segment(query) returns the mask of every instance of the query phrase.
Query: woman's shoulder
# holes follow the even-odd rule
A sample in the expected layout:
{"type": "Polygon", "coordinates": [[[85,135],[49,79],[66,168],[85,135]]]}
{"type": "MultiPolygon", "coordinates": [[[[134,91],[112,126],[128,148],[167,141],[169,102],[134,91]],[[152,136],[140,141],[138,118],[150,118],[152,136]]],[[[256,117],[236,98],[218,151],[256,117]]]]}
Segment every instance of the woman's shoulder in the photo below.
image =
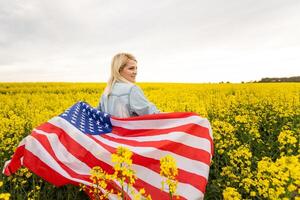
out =
{"type": "Polygon", "coordinates": [[[143,93],[142,89],[137,85],[134,84],[131,88],[130,92],[133,93],[143,93]]]}
{"type": "Polygon", "coordinates": [[[117,95],[130,94],[132,90],[136,87],[136,85],[132,83],[116,82],[113,87],[112,91],[112,95],[113,94],[117,95]]]}

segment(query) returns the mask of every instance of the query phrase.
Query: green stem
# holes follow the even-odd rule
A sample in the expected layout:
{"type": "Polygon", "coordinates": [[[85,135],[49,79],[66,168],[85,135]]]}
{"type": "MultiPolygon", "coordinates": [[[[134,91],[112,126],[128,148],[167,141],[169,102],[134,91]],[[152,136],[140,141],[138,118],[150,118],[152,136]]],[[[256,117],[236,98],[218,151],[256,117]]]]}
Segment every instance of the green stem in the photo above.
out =
{"type": "MultiPolygon", "coordinates": [[[[124,188],[123,187],[124,183],[122,178],[123,178],[121,175],[121,179],[122,193],[122,200],[124,200],[124,188]]],[[[122,164],[124,163],[121,163],[120,165],[122,170],[122,164]]]]}
{"type": "Polygon", "coordinates": [[[169,191],[170,200],[172,200],[172,192],[169,191]]]}
{"type": "Polygon", "coordinates": [[[122,200],[124,200],[124,193],[123,184],[124,184],[122,179],[122,185],[121,183],[122,187],[122,200]]]}

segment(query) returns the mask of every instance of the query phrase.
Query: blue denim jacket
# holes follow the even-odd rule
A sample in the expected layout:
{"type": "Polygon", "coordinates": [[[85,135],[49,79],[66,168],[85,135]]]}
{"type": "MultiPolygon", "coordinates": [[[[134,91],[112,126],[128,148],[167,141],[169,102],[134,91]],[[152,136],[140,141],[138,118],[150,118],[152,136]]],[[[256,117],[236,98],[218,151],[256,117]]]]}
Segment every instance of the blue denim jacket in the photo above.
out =
{"type": "Polygon", "coordinates": [[[125,117],[138,116],[142,115],[158,113],[160,112],[153,103],[149,102],[147,98],[145,97],[143,92],[137,85],[126,83],[121,82],[117,82],[113,85],[112,92],[108,95],[102,94],[99,104],[98,109],[103,112],[106,112],[116,117],[125,118],[125,117]]]}

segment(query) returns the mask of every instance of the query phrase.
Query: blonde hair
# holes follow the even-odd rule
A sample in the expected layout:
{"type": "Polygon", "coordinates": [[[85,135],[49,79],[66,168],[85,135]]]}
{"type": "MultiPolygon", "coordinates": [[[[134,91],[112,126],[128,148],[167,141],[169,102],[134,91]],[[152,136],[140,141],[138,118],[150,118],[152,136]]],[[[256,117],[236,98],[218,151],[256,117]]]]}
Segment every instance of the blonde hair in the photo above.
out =
{"type": "Polygon", "coordinates": [[[117,53],[113,58],[111,64],[111,75],[109,79],[105,89],[104,92],[105,95],[109,95],[111,93],[113,85],[118,81],[133,84],[127,80],[122,76],[121,76],[120,72],[126,65],[129,60],[133,60],[137,62],[136,58],[131,54],[127,53],[117,53]]]}

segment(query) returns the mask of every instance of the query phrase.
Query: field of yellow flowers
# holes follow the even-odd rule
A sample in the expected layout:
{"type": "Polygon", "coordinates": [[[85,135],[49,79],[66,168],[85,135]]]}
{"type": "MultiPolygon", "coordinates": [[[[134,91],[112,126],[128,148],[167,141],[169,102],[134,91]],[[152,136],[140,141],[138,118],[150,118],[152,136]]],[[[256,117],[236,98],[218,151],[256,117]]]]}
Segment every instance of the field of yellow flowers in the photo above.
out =
{"type": "MultiPolygon", "coordinates": [[[[300,130],[300,84],[294,83],[274,83],[262,84],[258,83],[236,84],[204,84],[142,83],[139,86],[143,89],[146,96],[163,112],[185,111],[195,112],[204,117],[208,118],[211,123],[214,137],[215,153],[212,164],[205,199],[300,199],[300,152],[299,148],[300,130]]],[[[34,127],[61,113],[78,101],[83,100],[96,107],[101,93],[106,84],[88,83],[0,83],[0,166],[3,167],[5,161],[10,158],[21,139],[28,135],[34,127]]],[[[87,199],[86,195],[75,186],[68,186],[57,188],[49,184],[33,174],[24,167],[15,175],[8,177],[0,174],[0,199],[73,199],[87,199]]]]}

